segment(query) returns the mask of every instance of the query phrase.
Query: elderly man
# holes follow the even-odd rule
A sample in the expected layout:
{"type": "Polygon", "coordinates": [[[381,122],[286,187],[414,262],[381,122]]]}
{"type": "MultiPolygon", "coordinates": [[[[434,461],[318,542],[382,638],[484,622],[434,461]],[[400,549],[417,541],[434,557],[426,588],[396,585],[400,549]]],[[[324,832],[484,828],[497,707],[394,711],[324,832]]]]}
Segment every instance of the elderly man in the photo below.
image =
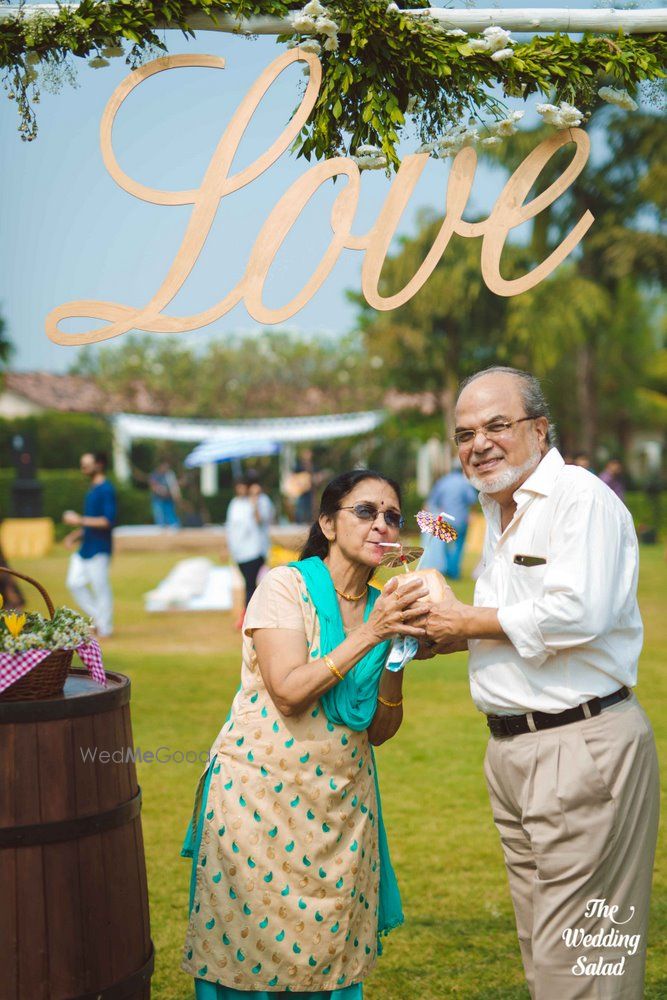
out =
{"type": "Polygon", "coordinates": [[[427,631],[437,652],[469,649],[470,688],[476,705],[485,715],[491,732],[484,769],[506,862],[526,978],[534,1000],[641,1000],[643,989],[647,925],[658,816],[658,769],[652,727],[633,693],[642,641],[642,625],[636,599],[638,552],[632,518],[616,496],[587,470],[565,464],[553,444],[548,408],[536,378],[511,368],[490,368],[465,381],[456,406],[456,440],[464,473],[479,492],[488,527],[473,607],[457,601],[452,592],[431,613],[427,631]]]}

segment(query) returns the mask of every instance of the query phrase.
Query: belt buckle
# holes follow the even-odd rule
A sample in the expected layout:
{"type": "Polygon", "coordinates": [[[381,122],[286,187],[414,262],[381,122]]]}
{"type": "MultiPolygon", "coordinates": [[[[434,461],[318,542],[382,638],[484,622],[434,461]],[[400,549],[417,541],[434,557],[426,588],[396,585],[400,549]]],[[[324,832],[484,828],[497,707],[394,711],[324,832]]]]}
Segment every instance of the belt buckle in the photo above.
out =
{"type": "Polygon", "coordinates": [[[505,725],[509,735],[513,736],[522,734],[523,731],[520,724],[525,717],[523,716],[507,716],[505,719],[505,725]]]}

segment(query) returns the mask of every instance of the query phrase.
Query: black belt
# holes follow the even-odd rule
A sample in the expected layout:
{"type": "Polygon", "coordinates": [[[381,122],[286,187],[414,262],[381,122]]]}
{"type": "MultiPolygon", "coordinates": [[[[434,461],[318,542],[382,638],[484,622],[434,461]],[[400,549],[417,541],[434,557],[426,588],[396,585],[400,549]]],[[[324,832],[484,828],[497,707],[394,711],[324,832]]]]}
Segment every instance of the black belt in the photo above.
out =
{"type": "Polygon", "coordinates": [[[487,724],[494,737],[509,737],[536,731],[553,728],[583,720],[598,715],[605,709],[628,698],[632,691],[624,686],[615,692],[602,698],[595,697],[583,704],[559,713],[546,713],[538,711],[524,715],[512,716],[501,716],[493,715],[487,716],[487,724]]]}

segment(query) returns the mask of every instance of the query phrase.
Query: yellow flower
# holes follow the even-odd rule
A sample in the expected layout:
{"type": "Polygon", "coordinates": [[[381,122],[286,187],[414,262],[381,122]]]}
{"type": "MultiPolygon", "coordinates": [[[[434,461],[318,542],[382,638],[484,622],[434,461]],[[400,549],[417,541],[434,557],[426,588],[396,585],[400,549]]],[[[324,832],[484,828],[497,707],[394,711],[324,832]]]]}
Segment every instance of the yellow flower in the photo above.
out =
{"type": "Polygon", "coordinates": [[[2,596],[2,594],[0,594],[0,608],[1,610],[4,605],[4,599],[2,596]]]}
{"type": "Polygon", "coordinates": [[[18,637],[25,625],[26,621],[26,613],[19,614],[13,612],[5,614],[4,619],[7,628],[14,638],[18,637]]]}

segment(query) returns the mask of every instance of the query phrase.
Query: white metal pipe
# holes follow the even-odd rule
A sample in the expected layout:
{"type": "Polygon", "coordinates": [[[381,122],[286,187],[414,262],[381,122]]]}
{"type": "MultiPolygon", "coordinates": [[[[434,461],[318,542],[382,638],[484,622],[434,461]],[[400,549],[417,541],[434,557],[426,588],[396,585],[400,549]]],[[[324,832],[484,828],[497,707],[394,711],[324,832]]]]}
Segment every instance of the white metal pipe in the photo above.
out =
{"type": "MultiPolygon", "coordinates": [[[[433,16],[446,28],[460,28],[471,33],[478,32],[492,25],[519,32],[613,33],[621,29],[626,33],[651,33],[667,31],[667,8],[632,10],[617,10],[605,7],[599,9],[539,8],[513,9],[462,9],[440,8],[420,9],[409,12],[416,17],[433,16]]],[[[275,35],[288,32],[292,26],[289,20],[272,17],[259,17],[240,21],[230,16],[218,16],[216,23],[202,13],[192,13],[187,20],[194,30],[213,30],[239,33],[275,35]]],[[[28,17],[40,11],[54,13],[59,10],[56,4],[27,4],[22,7],[23,15],[28,17]]],[[[17,8],[2,5],[0,9],[0,22],[16,16],[17,8]]],[[[75,7],[79,5],[72,3],[62,6],[75,7]]]]}
{"type": "Polygon", "coordinates": [[[417,10],[412,12],[415,16],[431,16],[448,28],[462,28],[471,33],[481,31],[488,26],[498,26],[511,31],[532,33],[541,31],[573,33],[590,32],[599,33],[616,32],[620,29],[627,33],[647,33],[667,31],[667,8],[658,8],[647,10],[617,10],[610,8],[593,9],[541,8],[512,9],[508,8],[454,10],[446,8],[432,8],[428,11],[417,10]]]}

